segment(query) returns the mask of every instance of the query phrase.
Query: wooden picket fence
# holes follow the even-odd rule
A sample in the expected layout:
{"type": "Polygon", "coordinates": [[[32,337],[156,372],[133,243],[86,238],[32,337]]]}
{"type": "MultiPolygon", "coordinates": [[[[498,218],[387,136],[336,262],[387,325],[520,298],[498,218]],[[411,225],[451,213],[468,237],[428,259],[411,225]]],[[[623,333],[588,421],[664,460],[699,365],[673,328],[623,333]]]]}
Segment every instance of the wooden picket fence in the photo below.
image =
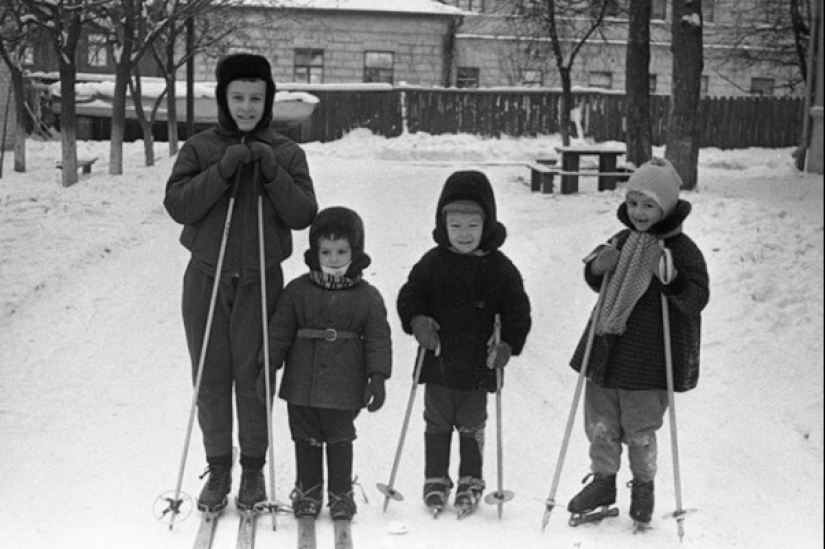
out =
{"type": "MultiPolygon", "coordinates": [[[[310,119],[297,128],[279,129],[298,142],[333,142],[356,128],[366,128],[378,135],[394,137],[406,132],[425,132],[433,135],[465,133],[489,137],[550,135],[558,133],[561,92],[553,90],[510,88],[477,90],[432,88],[405,86],[361,87],[357,86],[326,89],[322,86],[305,90],[319,98],[320,102],[310,119]]],[[[700,146],[727,149],[755,147],[776,148],[799,145],[803,121],[804,100],[800,98],[709,97],[701,100],[699,113],[700,123],[700,146]]],[[[573,102],[580,113],[584,136],[596,142],[625,141],[625,95],[620,93],[574,92],[573,102]]],[[[657,147],[666,144],[670,97],[656,95],[650,99],[652,141],[657,147]]],[[[109,119],[78,120],[78,137],[82,139],[109,139],[109,119]]],[[[142,138],[139,125],[127,123],[127,140],[142,138]]],[[[166,133],[165,124],[157,124],[155,138],[164,141],[166,133]]],[[[180,136],[186,138],[185,123],[181,121],[180,136]]],[[[575,135],[575,125],[571,124],[571,135],[575,135]]],[[[300,90],[294,83],[289,89],[300,90]]]]}
{"type": "MultiPolygon", "coordinates": [[[[359,91],[355,90],[311,92],[319,97],[320,103],[310,120],[292,136],[300,141],[332,141],[357,128],[367,128],[379,135],[394,137],[405,131],[434,134],[465,133],[490,137],[511,136],[531,136],[559,133],[560,92],[543,90],[468,90],[397,87],[388,91],[359,91]]],[[[707,97],[700,101],[700,146],[728,149],[755,147],[778,148],[798,145],[801,133],[804,99],[792,97],[761,98],[749,97],[707,97]]],[[[625,140],[625,95],[609,93],[575,92],[574,103],[579,107],[585,136],[597,142],[625,140]]],[[[651,96],[651,122],[653,145],[665,145],[671,97],[651,96]]]]}

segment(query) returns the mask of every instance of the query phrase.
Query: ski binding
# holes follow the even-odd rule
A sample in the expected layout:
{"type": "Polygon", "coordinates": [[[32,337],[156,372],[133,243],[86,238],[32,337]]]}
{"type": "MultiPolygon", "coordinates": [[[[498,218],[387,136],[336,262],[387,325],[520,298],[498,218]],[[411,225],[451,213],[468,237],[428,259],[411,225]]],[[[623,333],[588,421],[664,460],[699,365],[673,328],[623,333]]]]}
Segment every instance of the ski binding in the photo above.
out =
{"type": "Polygon", "coordinates": [[[571,513],[571,516],[569,520],[569,526],[576,527],[582,524],[599,522],[605,518],[611,517],[615,517],[619,515],[619,509],[615,507],[610,507],[609,504],[593,510],[580,513],[571,513]]]}

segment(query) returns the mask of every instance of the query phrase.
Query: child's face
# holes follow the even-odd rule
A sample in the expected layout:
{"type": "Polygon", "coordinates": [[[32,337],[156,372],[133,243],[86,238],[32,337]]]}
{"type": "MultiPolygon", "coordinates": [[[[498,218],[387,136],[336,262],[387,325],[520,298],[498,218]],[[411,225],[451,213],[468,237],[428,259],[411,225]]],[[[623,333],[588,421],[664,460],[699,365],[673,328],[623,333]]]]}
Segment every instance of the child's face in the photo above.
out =
{"type": "Polygon", "coordinates": [[[642,193],[632,191],[627,194],[625,200],[628,214],[630,219],[637,231],[644,232],[663,219],[663,212],[661,208],[653,199],[642,193]]]}
{"type": "Polygon", "coordinates": [[[352,250],[348,239],[344,238],[328,239],[330,238],[320,238],[318,247],[319,251],[319,263],[322,268],[333,270],[339,269],[349,264],[352,259],[352,250]]]}
{"type": "Polygon", "coordinates": [[[241,132],[248,132],[254,129],[262,117],[265,109],[266,83],[261,79],[249,80],[232,80],[227,87],[227,105],[231,115],[241,132]]]}
{"type": "Polygon", "coordinates": [[[483,230],[484,217],[478,213],[448,212],[445,219],[448,239],[452,247],[460,253],[467,254],[474,252],[480,246],[483,230]]]}

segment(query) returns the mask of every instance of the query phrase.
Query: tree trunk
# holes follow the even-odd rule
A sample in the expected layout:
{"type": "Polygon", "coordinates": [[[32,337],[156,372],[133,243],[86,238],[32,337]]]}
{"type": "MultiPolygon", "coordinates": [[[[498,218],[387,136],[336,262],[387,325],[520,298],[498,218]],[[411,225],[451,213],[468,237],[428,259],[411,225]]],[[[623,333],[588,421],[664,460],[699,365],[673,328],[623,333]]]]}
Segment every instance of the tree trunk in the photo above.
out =
{"type": "Polygon", "coordinates": [[[21,173],[26,172],[26,131],[25,122],[27,115],[25,105],[25,86],[22,71],[15,69],[11,69],[11,74],[15,99],[15,119],[14,154],[14,171],[21,173]]]}
{"type": "Polygon", "coordinates": [[[119,63],[116,69],[116,73],[112,104],[112,109],[109,168],[109,175],[121,175],[123,172],[123,146],[125,133],[126,117],[126,108],[128,81],[131,76],[131,71],[129,67],[124,67],[122,63],[119,63]]]}
{"type": "Polygon", "coordinates": [[[61,97],[61,146],[62,156],[61,163],[62,169],[61,178],[63,187],[68,187],[78,182],[77,159],[77,148],[75,95],[76,67],[66,62],[61,55],[59,68],[61,97]]]}
{"type": "Polygon", "coordinates": [[[651,14],[651,0],[630,0],[629,12],[628,46],[626,52],[626,133],[627,161],[639,166],[652,157],[652,131],[651,127],[649,81],[650,77],[649,67],[650,61],[650,31],[649,22],[651,14]]]}
{"type": "Polygon", "coordinates": [[[665,157],[672,162],[683,181],[683,188],[691,190],[697,187],[697,169],[699,149],[699,105],[703,64],[703,44],[701,10],[701,0],[672,0],[672,50],[673,64],[672,101],[668,128],[665,157]]]}
{"type": "MultiPolygon", "coordinates": [[[[569,68],[565,68],[559,67],[559,71],[562,84],[562,94],[560,106],[560,116],[559,129],[563,146],[570,146],[570,127],[571,123],[570,114],[573,105],[572,86],[569,68]]],[[[580,136],[582,139],[584,136],[580,136]]]]}

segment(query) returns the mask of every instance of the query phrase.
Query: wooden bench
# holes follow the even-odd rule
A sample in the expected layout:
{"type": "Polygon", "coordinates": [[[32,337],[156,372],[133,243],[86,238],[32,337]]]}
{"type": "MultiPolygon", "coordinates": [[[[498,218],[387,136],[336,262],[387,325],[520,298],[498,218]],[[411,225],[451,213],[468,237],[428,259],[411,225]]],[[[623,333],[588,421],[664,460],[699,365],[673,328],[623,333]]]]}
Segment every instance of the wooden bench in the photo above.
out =
{"type": "MultiPolygon", "coordinates": [[[[87,174],[91,173],[92,169],[92,165],[98,160],[98,157],[87,159],[77,159],[77,165],[78,169],[81,169],[83,174],[87,174]]],[[[56,161],[56,169],[62,169],[62,161],[56,161]]]]}
{"type": "Polygon", "coordinates": [[[558,170],[555,158],[540,158],[533,162],[527,162],[526,164],[531,170],[531,181],[530,186],[531,192],[536,192],[541,191],[542,194],[552,194],[554,189],[554,177],[558,170]]]}
{"type": "Polygon", "coordinates": [[[561,158],[561,169],[557,172],[561,177],[561,194],[569,194],[578,192],[578,178],[584,176],[598,176],[598,191],[614,190],[617,182],[629,177],[628,173],[617,169],[617,157],[626,154],[625,147],[581,146],[563,146],[554,148],[561,158]],[[584,156],[596,156],[598,160],[598,168],[594,170],[581,170],[580,158],[584,156]]]}

